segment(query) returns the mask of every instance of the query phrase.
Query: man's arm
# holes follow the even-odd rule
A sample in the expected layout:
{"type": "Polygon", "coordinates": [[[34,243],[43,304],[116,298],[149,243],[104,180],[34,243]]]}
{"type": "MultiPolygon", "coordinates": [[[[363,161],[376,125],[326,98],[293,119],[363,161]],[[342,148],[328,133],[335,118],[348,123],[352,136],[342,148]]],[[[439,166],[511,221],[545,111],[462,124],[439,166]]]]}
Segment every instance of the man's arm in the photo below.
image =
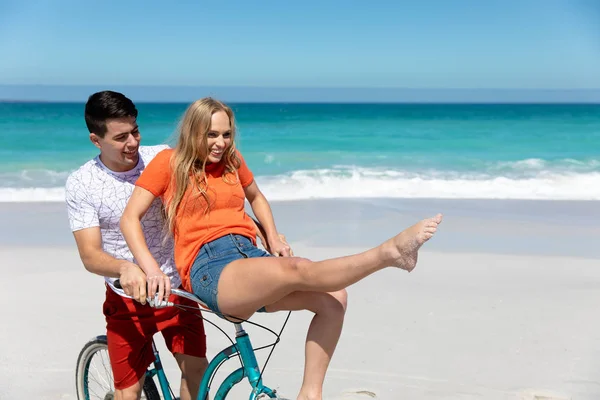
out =
{"type": "Polygon", "coordinates": [[[120,260],[113,257],[103,251],[101,244],[101,233],[99,227],[92,227],[73,232],[81,260],[88,271],[99,275],[108,277],[119,278],[121,274],[121,270],[130,263],[125,260],[120,260]]]}
{"type": "Polygon", "coordinates": [[[107,277],[119,278],[124,291],[127,295],[132,296],[135,300],[145,304],[146,300],[146,277],[144,273],[137,265],[126,260],[117,259],[103,251],[102,246],[100,227],[91,227],[73,232],[80,257],[86,269],[95,274],[107,277]]]}
{"type": "Polygon", "coordinates": [[[68,177],[65,187],[65,197],[70,226],[73,233],[82,262],[87,270],[96,274],[107,277],[119,278],[124,292],[143,304],[146,300],[146,277],[137,265],[125,260],[117,259],[103,251],[99,217],[97,207],[89,192],[92,177],[84,174],[74,173],[68,177]]]}

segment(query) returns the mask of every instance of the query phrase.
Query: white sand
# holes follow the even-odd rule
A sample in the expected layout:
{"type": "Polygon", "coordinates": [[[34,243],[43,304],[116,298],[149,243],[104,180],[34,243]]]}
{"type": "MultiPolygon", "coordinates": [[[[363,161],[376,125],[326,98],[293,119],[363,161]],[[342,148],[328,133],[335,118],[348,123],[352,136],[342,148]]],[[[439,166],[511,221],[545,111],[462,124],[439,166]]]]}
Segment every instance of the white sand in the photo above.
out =
{"type": "MultiPolygon", "coordinates": [[[[423,250],[418,268],[410,274],[390,268],[349,288],[349,309],[342,337],[326,380],[325,399],[383,399],[532,399],[537,398],[600,399],[600,329],[596,308],[600,302],[600,272],[596,250],[587,249],[586,258],[574,256],[581,253],[579,232],[597,235],[597,228],[585,222],[588,218],[555,219],[555,209],[527,213],[531,220],[526,225],[514,210],[485,222],[477,213],[461,215],[456,204],[429,202],[428,206],[446,205],[446,220],[436,239],[423,250]],[[537,243],[530,252],[511,238],[512,232],[537,243]],[[477,238],[471,248],[464,242],[452,251],[448,247],[456,237],[477,238]],[[494,231],[494,249],[478,244],[494,231]]],[[[102,278],[87,273],[82,266],[65,223],[62,205],[1,205],[0,216],[18,224],[17,235],[9,224],[0,229],[0,273],[5,291],[0,336],[0,399],[74,399],[74,368],[79,351],[88,339],[105,331],[101,308],[104,292],[102,278]],[[26,230],[36,225],[38,229],[28,235],[26,230]]],[[[315,202],[308,204],[276,204],[274,208],[282,231],[292,238],[296,253],[316,260],[362,250],[353,240],[352,229],[345,229],[336,243],[336,228],[325,226],[320,219],[312,233],[302,232],[306,220],[314,217],[309,210],[300,219],[298,211],[316,208],[315,202]],[[354,247],[341,248],[345,240],[354,247]],[[287,222],[297,220],[297,227],[287,222]]],[[[265,372],[265,384],[278,389],[287,398],[294,399],[302,380],[303,342],[310,314],[296,311],[292,316],[265,372]]],[[[382,208],[363,213],[356,205],[346,201],[337,207],[340,214],[354,214],[354,229],[372,241],[398,226],[382,208]]],[[[207,324],[209,355],[213,355],[228,343],[221,333],[207,324]]],[[[162,356],[173,387],[178,388],[177,370],[162,340],[158,339],[162,356]]],[[[254,320],[278,331],[286,315],[258,315],[254,320]]],[[[392,213],[403,224],[422,216],[422,210],[416,208],[392,213]]],[[[249,326],[254,346],[268,343],[273,336],[249,326]]],[[[231,393],[234,399],[247,398],[245,383],[231,393]]],[[[554,204],[563,215],[573,206],[554,204]]],[[[208,315],[232,334],[230,325],[208,315]]],[[[238,366],[232,359],[223,374],[238,366]]]]}

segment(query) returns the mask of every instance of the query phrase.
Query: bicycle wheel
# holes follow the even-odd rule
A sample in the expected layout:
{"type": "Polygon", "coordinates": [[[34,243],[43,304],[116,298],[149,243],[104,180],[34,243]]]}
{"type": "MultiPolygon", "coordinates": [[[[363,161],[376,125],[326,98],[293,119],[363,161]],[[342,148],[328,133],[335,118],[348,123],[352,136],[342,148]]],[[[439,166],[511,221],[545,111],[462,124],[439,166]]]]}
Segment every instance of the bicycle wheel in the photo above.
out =
{"type": "MultiPolygon", "coordinates": [[[[91,400],[95,399],[110,400],[114,399],[114,382],[108,354],[107,340],[104,334],[93,339],[86,344],[81,351],[78,357],[76,369],[76,388],[78,400],[91,400]]],[[[143,388],[142,399],[151,400],[160,400],[159,393],[153,379],[145,379],[143,388]]]]}

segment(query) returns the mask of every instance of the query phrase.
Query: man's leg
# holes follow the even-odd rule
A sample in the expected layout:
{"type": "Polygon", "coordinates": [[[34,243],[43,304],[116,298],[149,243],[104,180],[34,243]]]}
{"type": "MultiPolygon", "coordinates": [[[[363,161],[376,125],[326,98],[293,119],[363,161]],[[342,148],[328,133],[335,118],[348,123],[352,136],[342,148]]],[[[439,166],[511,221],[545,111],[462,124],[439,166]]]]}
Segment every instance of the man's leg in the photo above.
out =
{"type": "Polygon", "coordinates": [[[199,388],[205,371],[208,365],[207,359],[178,353],[174,354],[174,355],[177,362],[182,373],[181,377],[180,396],[181,400],[193,400],[197,398],[199,388]]]}
{"type": "Polygon", "coordinates": [[[152,337],[155,331],[152,326],[143,328],[139,322],[152,317],[153,311],[149,306],[143,306],[131,299],[122,297],[107,287],[106,299],[103,308],[107,324],[107,333],[108,351],[113,374],[115,390],[115,400],[136,400],[140,398],[148,365],[154,360],[151,344],[152,337]]]}
{"type": "Polygon", "coordinates": [[[159,325],[159,329],[162,333],[166,344],[169,349],[174,355],[182,373],[180,394],[181,400],[196,399],[198,390],[203,376],[208,364],[206,357],[206,339],[203,322],[198,304],[189,300],[172,295],[170,301],[186,307],[184,310],[175,309],[177,312],[173,317],[163,322],[159,325]]]}
{"type": "Polygon", "coordinates": [[[124,389],[115,389],[114,400],[138,400],[140,399],[144,382],[145,376],[143,376],[140,381],[136,382],[134,385],[124,389]]]}

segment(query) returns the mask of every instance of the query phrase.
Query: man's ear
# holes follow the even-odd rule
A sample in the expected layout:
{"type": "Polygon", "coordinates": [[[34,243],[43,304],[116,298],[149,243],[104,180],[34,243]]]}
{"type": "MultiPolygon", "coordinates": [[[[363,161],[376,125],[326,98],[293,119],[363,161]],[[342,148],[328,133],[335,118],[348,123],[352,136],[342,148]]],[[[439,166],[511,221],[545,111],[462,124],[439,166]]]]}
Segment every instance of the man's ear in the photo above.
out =
{"type": "Polygon", "coordinates": [[[91,142],[99,149],[101,149],[100,141],[100,137],[94,133],[90,133],[90,135],[89,137],[91,142]]]}

